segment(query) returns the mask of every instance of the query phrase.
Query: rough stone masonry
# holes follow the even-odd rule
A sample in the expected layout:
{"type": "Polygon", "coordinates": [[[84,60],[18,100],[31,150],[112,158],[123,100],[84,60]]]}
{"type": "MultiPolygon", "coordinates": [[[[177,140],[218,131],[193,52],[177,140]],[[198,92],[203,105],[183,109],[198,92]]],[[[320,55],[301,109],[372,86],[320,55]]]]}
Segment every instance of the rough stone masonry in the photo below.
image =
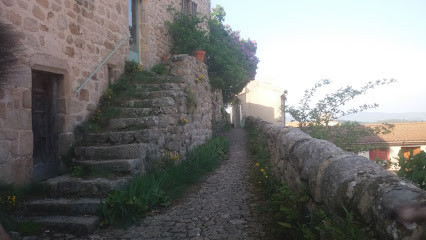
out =
{"type": "Polygon", "coordinates": [[[246,122],[249,127],[259,128],[266,138],[271,156],[271,163],[276,175],[288,183],[293,190],[301,190],[302,183],[306,183],[313,201],[317,204],[321,204],[331,211],[342,214],[342,206],[351,210],[370,226],[384,239],[420,239],[425,236],[426,226],[420,222],[410,221],[403,221],[396,217],[398,211],[407,207],[426,207],[426,192],[420,189],[411,182],[400,178],[387,171],[377,164],[364,157],[346,152],[327,141],[313,138],[296,128],[275,125],[252,117],[247,117],[246,122]]]}

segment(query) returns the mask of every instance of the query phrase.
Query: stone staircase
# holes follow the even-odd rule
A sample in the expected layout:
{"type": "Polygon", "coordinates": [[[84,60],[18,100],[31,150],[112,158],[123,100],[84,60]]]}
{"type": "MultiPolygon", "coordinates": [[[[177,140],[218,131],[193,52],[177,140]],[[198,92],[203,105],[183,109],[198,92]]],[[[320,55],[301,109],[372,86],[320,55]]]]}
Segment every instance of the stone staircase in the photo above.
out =
{"type": "Polygon", "coordinates": [[[137,98],[125,98],[121,100],[121,106],[116,108],[120,111],[119,117],[111,119],[107,128],[97,133],[89,133],[84,136],[83,141],[75,150],[74,164],[90,169],[102,169],[113,173],[115,177],[82,178],[63,175],[42,182],[51,189],[49,196],[44,199],[37,199],[25,202],[25,221],[32,221],[40,223],[47,228],[82,235],[92,232],[98,227],[100,219],[96,214],[101,202],[111,190],[117,190],[125,186],[132,176],[146,173],[150,168],[151,161],[161,156],[166,151],[172,151],[179,150],[165,146],[171,142],[176,142],[175,135],[184,132],[183,128],[179,126],[178,119],[187,118],[184,92],[185,84],[177,82],[173,76],[157,80],[163,83],[137,84],[133,86],[142,91],[137,98]]]}

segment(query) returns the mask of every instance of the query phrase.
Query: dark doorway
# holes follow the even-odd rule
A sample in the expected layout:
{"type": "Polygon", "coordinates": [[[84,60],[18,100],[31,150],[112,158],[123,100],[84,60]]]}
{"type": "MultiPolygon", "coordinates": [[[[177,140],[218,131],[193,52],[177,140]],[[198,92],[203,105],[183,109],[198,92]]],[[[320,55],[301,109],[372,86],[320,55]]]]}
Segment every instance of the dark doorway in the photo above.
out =
{"type": "Polygon", "coordinates": [[[61,75],[38,71],[32,71],[32,126],[34,143],[33,148],[33,180],[37,181],[46,179],[57,175],[59,163],[58,158],[58,136],[57,91],[57,86],[61,75]]]}

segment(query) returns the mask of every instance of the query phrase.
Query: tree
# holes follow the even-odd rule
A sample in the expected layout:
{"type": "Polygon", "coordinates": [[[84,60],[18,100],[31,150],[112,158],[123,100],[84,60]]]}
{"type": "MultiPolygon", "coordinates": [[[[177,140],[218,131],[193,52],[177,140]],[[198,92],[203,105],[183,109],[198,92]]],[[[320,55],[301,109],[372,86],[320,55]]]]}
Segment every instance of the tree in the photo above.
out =
{"type": "Polygon", "coordinates": [[[226,15],[223,7],[217,5],[212,11],[210,19],[208,20],[209,34],[203,28],[206,19],[197,15],[185,15],[171,8],[170,9],[174,14],[173,22],[167,21],[168,30],[173,41],[173,45],[171,49],[172,54],[191,54],[196,50],[206,50],[207,57],[206,64],[208,65],[209,79],[211,84],[214,88],[222,90],[223,97],[225,104],[228,104],[249,82],[255,78],[257,66],[259,60],[256,55],[257,46],[256,41],[241,39],[238,31],[233,31],[230,26],[223,23],[226,15]]]}
{"type": "Polygon", "coordinates": [[[299,126],[301,130],[309,134],[313,137],[327,140],[332,142],[342,149],[357,152],[370,149],[370,146],[361,145],[357,144],[362,137],[368,136],[381,133],[386,134],[391,132],[393,125],[389,124],[383,124],[372,128],[363,126],[357,122],[348,122],[339,123],[332,127],[329,126],[330,122],[344,116],[364,111],[373,108],[377,108],[379,104],[362,104],[357,107],[346,110],[344,108],[346,104],[355,98],[379,86],[386,85],[395,82],[395,79],[388,79],[378,80],[374,82],[368,82],[358,89],[351,86],[342,87],[335,91],[326,95],[314,104],[312,102],[319,90],[323,87],[330,84],[332,81],[325,79],[317,82],[312,88],[305,90],[303,97],[299,102],[298,106],[291,106],[287,108],[289,113],[293,119],[299,122],[299,126]]]}
{"type": "Polygon", "coordinates": [[[257,43],[249,39],[245,40],[240,38],[239,31],[234,31],[229,25],[225,25],[224,21],[226,14],[223,7],[219,5],[212,9],[211,17],[209,21],[210,35],[210,40],[207,49],[208,58],[206,63],[209,67],[209,76],[212,86],[216,88],[222,89],[223,97],[225,103],[230,103],[236,94],[240,93],[247,84],[255,78],[257,66],[259,60],[256,55],[257,47],[257,43]]]}

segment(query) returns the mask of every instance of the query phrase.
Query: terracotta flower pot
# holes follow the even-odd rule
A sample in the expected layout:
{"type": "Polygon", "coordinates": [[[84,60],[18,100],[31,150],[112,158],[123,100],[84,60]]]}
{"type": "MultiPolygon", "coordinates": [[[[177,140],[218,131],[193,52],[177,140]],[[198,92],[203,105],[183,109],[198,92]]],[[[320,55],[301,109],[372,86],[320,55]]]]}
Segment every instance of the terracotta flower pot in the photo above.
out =
{"type": "Polygon", "coordinates": [[[206,52],[204,51],[196,51],[195,50],[194,55],[196,58],[197,59],[202,62],[204,62],[206,52]]]}

